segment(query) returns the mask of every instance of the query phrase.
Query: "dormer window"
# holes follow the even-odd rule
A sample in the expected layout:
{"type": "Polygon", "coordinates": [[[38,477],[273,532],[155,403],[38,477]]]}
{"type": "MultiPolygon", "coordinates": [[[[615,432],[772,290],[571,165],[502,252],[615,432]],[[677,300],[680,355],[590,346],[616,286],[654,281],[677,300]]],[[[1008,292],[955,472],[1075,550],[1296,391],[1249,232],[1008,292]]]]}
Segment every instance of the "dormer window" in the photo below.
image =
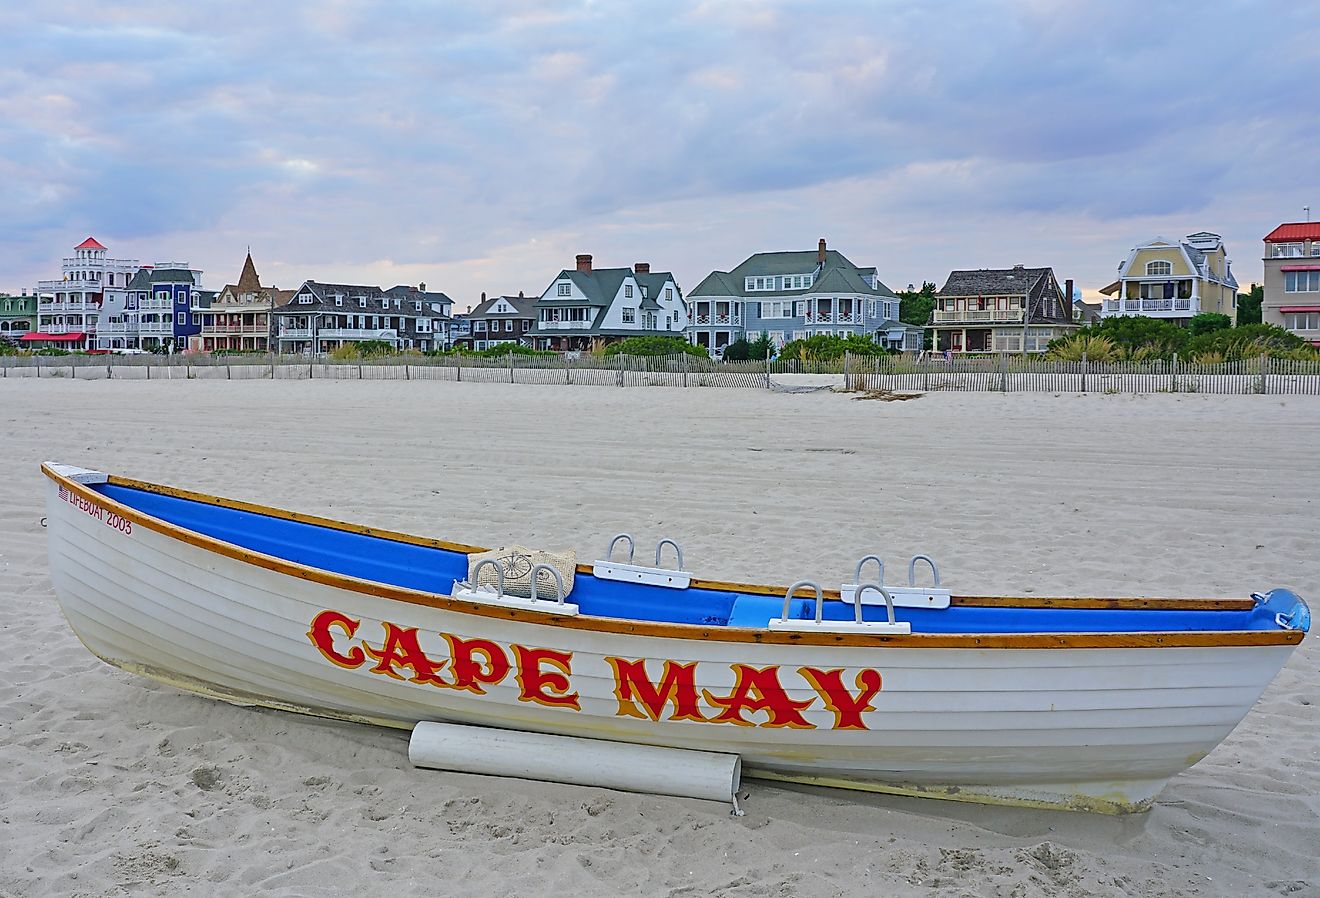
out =
{"type": "Polygon", "coordinates": [[[367,301],[365,297],[358,297],[359,304],[359,308],[367,308],[367,301]]]}
{"type": "Polygon", "coordinates": [[[422,308],[422,304],[419,300],[414,303],[414,311],[420,312],[422,308]]]}
{"type": "Polygon", "coordinates": [[[1152,261],[1146,264],[1146,272],[1147,276],[1170,276],[1172,267],[1170,261],[1152,261]]]}
{"type": "Polygon", "coordinates": [[[311,304],[313,301],[313,296],[306,294],[300,294],[298,297],[299,304],[311,304]]]}
{"type": "Polygon", "coordinates": [[[336,296],[335,301],[335,305],[342,308],[343,302],[342,297],[336,296]]]}

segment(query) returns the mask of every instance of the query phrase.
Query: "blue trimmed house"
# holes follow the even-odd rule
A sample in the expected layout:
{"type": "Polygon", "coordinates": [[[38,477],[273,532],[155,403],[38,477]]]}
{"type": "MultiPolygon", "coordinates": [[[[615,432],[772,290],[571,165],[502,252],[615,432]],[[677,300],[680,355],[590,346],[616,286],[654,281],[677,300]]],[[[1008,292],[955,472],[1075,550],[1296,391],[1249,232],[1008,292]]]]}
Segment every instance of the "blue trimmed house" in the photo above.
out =
{"type": "Polygon", "coordinates": [[[779,348],[789,341],[818,335],[865,336],[889,348],[914,352],[922,349],[923,329],[898,321],[900,300],[878,277],[876,267],[858,267],[836,250],[829,250],[823,238],[815,251],[756,253],[730,271],[713,271],[687,296],[691,315],[686,334],[688,341],[717,354],[737,339],[752,339],[765,332],[779,348]]]}

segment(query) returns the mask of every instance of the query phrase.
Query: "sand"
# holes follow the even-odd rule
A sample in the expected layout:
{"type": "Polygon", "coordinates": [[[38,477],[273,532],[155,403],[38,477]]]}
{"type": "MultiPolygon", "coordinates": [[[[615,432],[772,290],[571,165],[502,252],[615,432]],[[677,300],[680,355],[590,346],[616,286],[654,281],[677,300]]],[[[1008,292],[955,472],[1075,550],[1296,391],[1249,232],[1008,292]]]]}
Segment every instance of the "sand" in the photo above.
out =
{"type": "Polygon", "coordinates": [[[919,550],[935,555],[955,592],[1108,595],[1237,595],[1282,585],[1319,599],[1320,399],[1268,397],[934,394],[909,402],[860,402],[839,394],[786,395],[747,390],[551,387],[421,382],[96,382],[6,379],[0,389],[0,723],[0,895],[630,895],[1159,896],[1320,895],[1320,638],[1310,636],[1241,726],[1211,756],[1172,782],[1149,814],[1122,818],[977,806],[747,782],[746,818],[713,803],[414,770],[406,763],[404,734],[222,704],[126,675],[92,658],[63,623],[47,575],[39,462],[48,458],[306,512],[488,545],[514,541],[597,556],[615,531],[682,540],[690,570],[738,579],[839,581],[865,551],[898,561],[919,550]]]}

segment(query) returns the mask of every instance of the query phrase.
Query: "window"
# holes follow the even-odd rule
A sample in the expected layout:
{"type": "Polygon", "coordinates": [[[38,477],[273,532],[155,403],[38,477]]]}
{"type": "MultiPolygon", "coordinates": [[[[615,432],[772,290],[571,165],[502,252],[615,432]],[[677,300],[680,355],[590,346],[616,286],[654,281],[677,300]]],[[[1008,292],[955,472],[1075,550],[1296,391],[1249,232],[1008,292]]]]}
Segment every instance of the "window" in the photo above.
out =
{"type": "Polygon", "coordinates": [[[365,297],[359,297],[358,300],[359,304],[359,308],[367,308],[367,301],[365,297]]]}
{"type": "Polygon", "coordinates": [[[571,296],[571,285],[567,282],[561,282],[557,284],[557,296],[571,296]]]}
{"type": "Polygon", "coordinates": [[[1172,268],[1170,261],[1152,261],[1146,264],[1146,272],[1147,276],[1170,276],[1172,268]]]}
{"type": "Polygon", "coordinates": [[[795,301],[793,304],[793,317],[804,317],[806,314],[806,309],[807,303],[804,301],[795,301]]]}
{"type": "Polygon", "coordinates": [[[672,288],[665,288],[665,295],[664,297],[666,301],[671,301],[673,297],[672,296],[672,288]]]}
{"type": "Polygon", "coordinates": [[[176,313],[174,317],[174,323],[179,326],[183,326],[185,323],[185,313],[176,313]]]}
{"type": "Polygon", "coordinates": [[[1320,292],[1320,271],[1297,271],[1295,272],[1285,272],[1285,281],[1284,288],[1285,292],[1320,292]]]}
{"type": "Polygon", "coordinates": [[[419,300],[414,303],[414,311],[418,312],[422,311],[422,304],[419,300]]]}
{"type": "Polygon", "coordinates": [[[486,324],[485,320],[476,320],[473,324],[473,329],[475,332],[482,333],[486,332],[486,324]]]}
{"type": "Polygon", "coordinates": [[[342,297],[337,296],[335,299],[335,305],[341,307],[343,303],[342,297]]]}
{"type": "Polygon", "coordinates": [[[631,308],[624,308],[622,311],[622,319],[623,323],[628,324],[636,323],[636,310],[631,308]]]}
{"type": "Polygon", "coordinates": [[[632,298],[633,294],[633,289],[632,285],[625,285],[624,292],[625,298],[632,298]]]}
{"type": "Polygon", "coordinates": [[[504,322],[506,332],[512,332],[514,328],[513,327],[513,322],[511,319],[504,322]]]}
{"type": "Polygon", "coordinates": [[[1320,312],[1307,312],[1305,313],[1291,313],[1284,315],[1284,326],[1290,330],[1320,330],[1320,312]]]}

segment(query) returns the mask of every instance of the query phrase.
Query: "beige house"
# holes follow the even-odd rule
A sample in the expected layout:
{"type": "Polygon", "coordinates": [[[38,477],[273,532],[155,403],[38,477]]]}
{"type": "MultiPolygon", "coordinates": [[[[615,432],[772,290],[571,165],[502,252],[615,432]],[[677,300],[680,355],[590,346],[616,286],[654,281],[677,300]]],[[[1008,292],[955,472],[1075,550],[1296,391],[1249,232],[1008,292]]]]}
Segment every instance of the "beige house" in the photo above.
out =
{"type": "Polygon", "coordinates": [[[192,309],[193,315],[201,319],[201,332],[190,340],[193,349],[203,351],[232,350],[265,352],[268,348],[272,326],[270,314],[274,309],[287,304],[296,292],[262,286],[249,251],[246,258],[237,284],[227,285],[213,297],[202,297],[200,304],[192,309]]]}
{"type": "Polygon", "coordinates": [[[1262,321],[1285,328],[1320,347],[1320,223],[1315,222],[1283,223],[1264,238],[1264,285],[1262,307],[1262,321]]]}
{"type": "Polygon", "coordinates": [[[1119,265],[1119,280],[1101,290],[1106,297],[1102,311],[1103,317],[1142,316],[1167,320],[1184,325],[1195,315],[1203,313],[1220,313],[1235,319],[1238,284],[1232,274],[1226,249],[1219,235],[1200,231],[1178,242],[1158,237],[1132,249],[1126,260],[1119,265]]]}

